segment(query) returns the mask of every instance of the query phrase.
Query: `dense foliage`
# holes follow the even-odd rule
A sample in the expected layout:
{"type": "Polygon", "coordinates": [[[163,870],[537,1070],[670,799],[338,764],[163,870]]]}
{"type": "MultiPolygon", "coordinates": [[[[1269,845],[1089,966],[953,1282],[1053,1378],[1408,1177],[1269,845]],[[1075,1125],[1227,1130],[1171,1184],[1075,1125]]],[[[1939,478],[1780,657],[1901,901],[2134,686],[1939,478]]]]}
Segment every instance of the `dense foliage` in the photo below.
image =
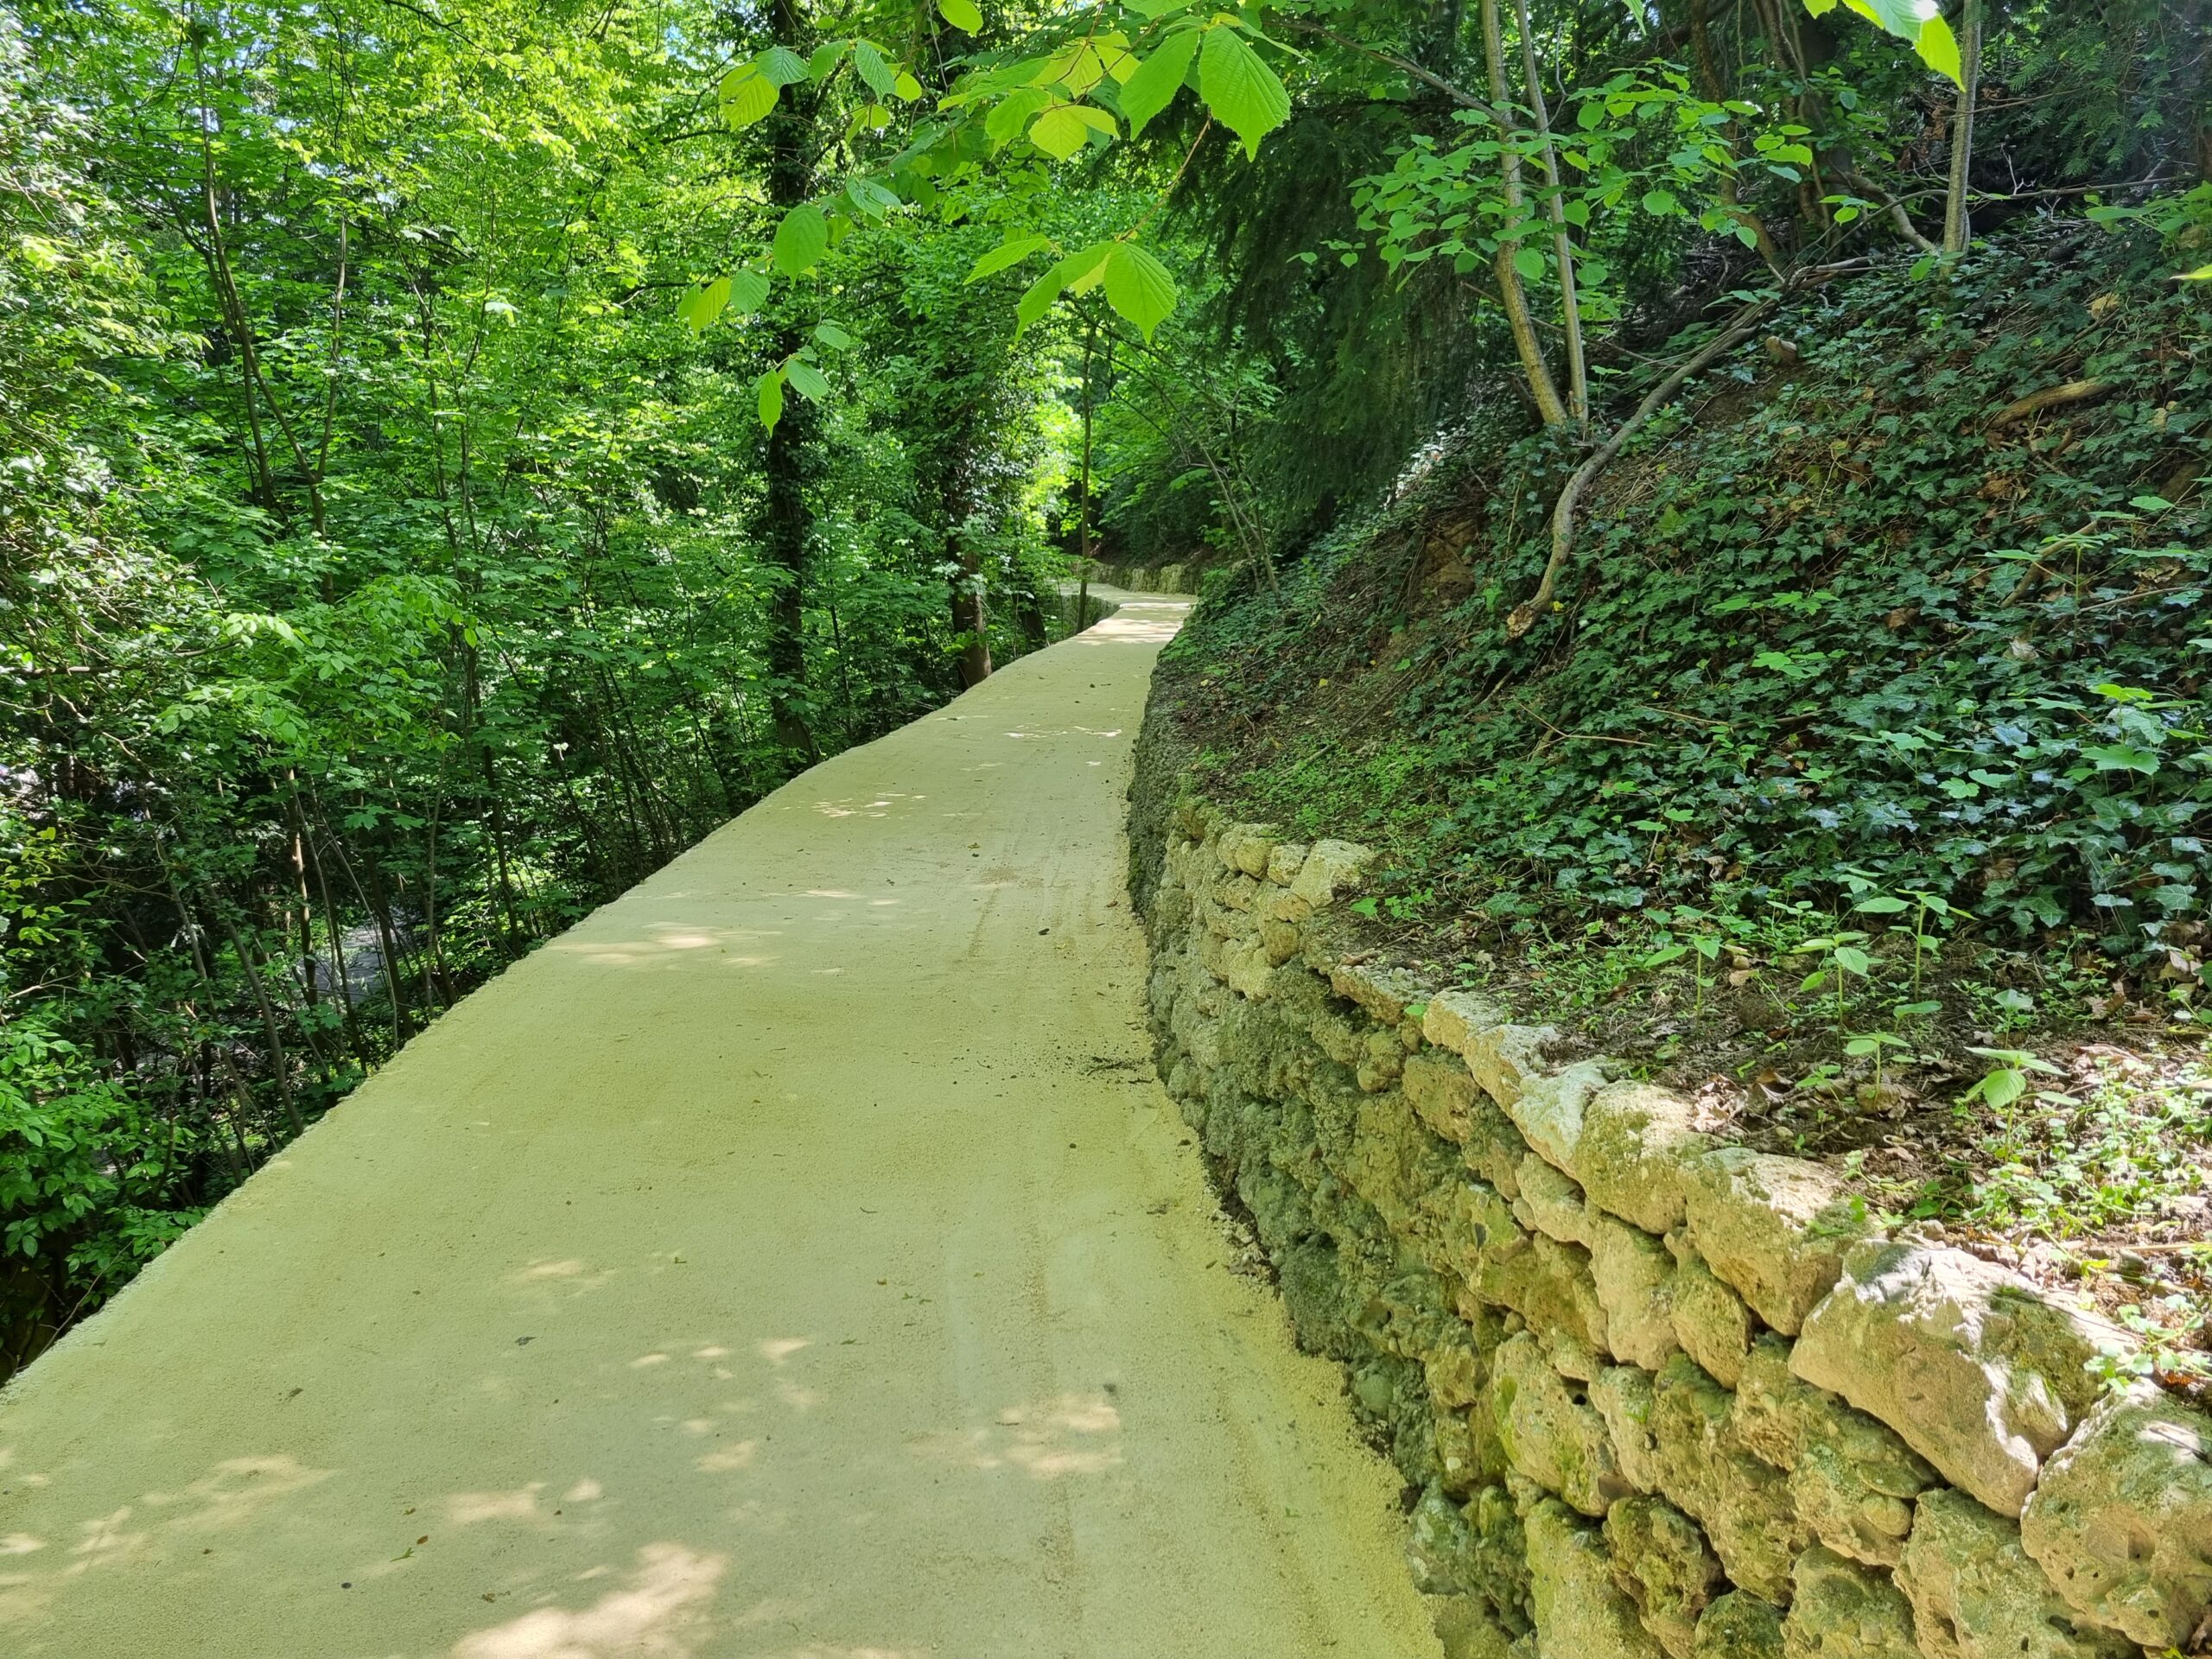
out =
{"type": "Polygon", "coordinates": [[[1287,742],[1243,786],[1394,841],[1505,927],[1591,899],[1622,910],[1862,882],[1936,893],[1997,925],[2093,928],[2110,952],[2192,951],[2202,890],[2192,604],[2201,580],[2202,290],[2165,277],[2202,260],[2211,51],[2184,0],[1958,4],[1334,0],[1211,10],[1171,0],[1039,7],[957,0],[195,0],[172,9],[35,0],[0,33],[0,1370],[36,1351],[462,994],[817,758],[905,721],[1051,637],[1073,552],[1200,563],[1246,595],[1193,638],[1241,692],[1305,708],[1328,660],[1391,678],[1364,710],[1360,766],[1287,742]],[[1395,523],[1446,499],[1457,541],[1373,539],[1369,513],[1415,453],[1431,474],[1395,523]],[[1988,431],[1991,406],[2064,373],[2109,383],[2066,416],[1988,431]],[[1547,544],[1541,524],[1578,463],[1593,486],[1547,544]],[[1719,365],[1677,403],[1668,371],[1705,346],[1719,365]]]}

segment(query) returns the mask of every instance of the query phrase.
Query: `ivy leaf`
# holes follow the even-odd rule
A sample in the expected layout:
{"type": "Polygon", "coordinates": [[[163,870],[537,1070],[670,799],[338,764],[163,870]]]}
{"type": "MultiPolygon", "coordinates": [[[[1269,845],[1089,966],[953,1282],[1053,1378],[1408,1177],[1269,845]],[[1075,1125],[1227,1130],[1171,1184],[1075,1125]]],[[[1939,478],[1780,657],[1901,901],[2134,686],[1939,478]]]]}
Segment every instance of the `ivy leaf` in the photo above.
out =
{"type": "Polygon", "coordinates": [[[938,0],[938,10],[946,22],[954,28],[969,35],[979,34],[983,26],[983,17],[975,0],[938,0]]]}
{"type": "Polygon", "coordinates": [[[1199,31],[1186,29],[1170,35],[1139,67],[1121,89],[1119,100],[1124,115],[1128,118],[1131,138],[1138,137],[1149,121],[1166,108],[1185,81],[1199,43],[1199,31]]]}
{"type": "Polygon", "coordinates": [[[2159,769],[2159,761],[2152,752],[2126,743],[2117,743],[2110,746],[2085,747],[2080,751],[2083,757],[2092,761],[2098,771],[2130,771],[2147,777],[2156,775],[2159,769]]]}
{"type": "Polygon", "coordinates": [[[1255,156],[1260,140],[1287,119],[1290,99],[1281,80],[1232,26],[1220,23],[1206,30],[1199,58],[1199,91],[1211,111],[1242,139],[1249,158],[1255,156]]]}
{"type": "Polygon", "coordinates": [[[725,276],[693,289],[678,302],[677,313],[696,334],[702,333],[721,316],[732,297],[733,280],[725,276]]]}
{"type": "Polygon", "coordinates": [[[749,61],[734,67],[723,76],[720,88],[720,111],[725,124],[734,130],[742,130],[764,118],[777,107],[779,88],[749,61]]]}
{"type": "Polygon", "coordinates": [[[812,402],[828,397],[830,388],[827,378],[816,365],[794,357],[786,363],[785,371],[791,387],[812,402]]]}
{"type": "Polygon", "coordinates": [[[757,384],[756,398],[759,416],[764,428],[772,433],[782,416],[784,405],[783,378],[781,370],[770,370],[760,376],[757,384]]]}
{"type": "Polygon", "coordinates": [[[798,277],[814,267],[828,247],[828,226],[822,211],[812,204],[804,204],[787,212],[774,233],[772,251],[775,268],[788,277],[798,277]]]}
{"type": "Polygon", "coordinates": [[[1103,265],[1104,292],[1109,303],[1116,313],[1138,327],[1148,343],[1158,324],[1172,313],[1177,302],[1177,287],[1169,271],[1152,253],[1131,242],[1116,242],[1108,254],[1103,265]]]}
{"type": "Polygon", "coordinates": [[[1040,235],[1010,238],[979,258],[964,281],[971,283],[1020,263],[1039,250],[1047,245],[1047,238],[1040,235]]]}
{"type": "Polygon", "coordinates": [[[788,48],[779,45],[764,51],[753,60],[760,74],[779,87],[797,83],[810,78],[807,60],[788,48]]]}

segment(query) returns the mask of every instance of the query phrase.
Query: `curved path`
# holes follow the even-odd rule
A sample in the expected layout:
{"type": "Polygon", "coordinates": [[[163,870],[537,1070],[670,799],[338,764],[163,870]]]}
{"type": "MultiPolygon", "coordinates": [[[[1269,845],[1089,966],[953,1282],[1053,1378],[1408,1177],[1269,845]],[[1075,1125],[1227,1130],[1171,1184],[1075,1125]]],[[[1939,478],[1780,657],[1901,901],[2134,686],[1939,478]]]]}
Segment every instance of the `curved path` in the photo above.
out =
{"type": "Polygon", "coordinates": [[[1122,896],[1122,797],[1152,661],[1183,605],[1139,597],[1091,632],[1015,664],[942,712],[810,772],[461,1005],[0,1396],[0,1653],[64,1659],[964,1659],[964,1656],[1391,1659],[1435,1651],[1401,1560],[1391,1478],[1353,1439],[1334,1368],[1294,1353],[1271,1292],[1234,1274],[1192,1150],[1151,1073],[1140,1015],[1142,950],[1122,896]]]}

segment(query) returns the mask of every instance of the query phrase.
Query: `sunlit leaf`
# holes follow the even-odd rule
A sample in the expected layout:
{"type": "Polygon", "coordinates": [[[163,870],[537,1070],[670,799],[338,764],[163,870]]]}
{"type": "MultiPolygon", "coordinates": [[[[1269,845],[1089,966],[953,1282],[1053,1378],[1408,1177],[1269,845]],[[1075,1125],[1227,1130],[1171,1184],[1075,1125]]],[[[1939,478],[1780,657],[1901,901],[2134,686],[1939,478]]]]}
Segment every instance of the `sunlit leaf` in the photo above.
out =
{"type": "Polygon", "coordinates": [[[780,370],[770,370],[760,376],[756,386],[756,401],[759,417],[764,428],[772,432],[780,419],[784,406],[783,378],[780,370]]]}
{"type": "Polygon", "coordinates": [[[1206,30],[1199,58],[1199,92],[1212,113],[1243,141],[1249,158],[1255,156],[1261,139],[1287,119],[1290,99],[1280,79],[1233,26],[1220,23],[1206,30]]]}
{"type": "Polygon", "coordinates": [[[756,66],[748,62],[734,67],[722,79],[720,90],[720,110],[725,124],[734,130],[742,130],[763,119],[776,108],[779,96],[778,85],[763,74],[756,66]]]}
{"type": "Polygon", "coordinates": [[[1041,236],[1011,238],[999,247],[986,253],[978,259],[965,280],[971,283],[1022,262],[1033,253],[1047,245],[1047,238],[1041,236]]]}
{"type": "Polygon", "coordinates": [[[1132,138],[1139,135],[1150,120],[1165,110],[1185,83],[1199,43],[1199,31],[1186,29],[1170,35],[1137,69],[1120,91],[1120,105],[1128,121],[1132,138]]]}
{"type": "Polygon", "coordinates": [[[771,252],[776,269],[787,276],[798,277],[816,265],[828,245],[828,226],[822,210],[811,204],[804,204],[789,211],[777,227],[771,252]]]}
{"type": "Polygon", "coordinates": [[[818,400],[829,395],[830,382],[818,368],[801,359],[792,358],[785,365],[785,374],[791,387],[810,400],[818,400]]]}
{"type": "Polygon", "coordinates": [[[1177,287],[1169,271],[1152,253],[1132,242],[1116,242],[1103,264],[1104,290],[1109,305],[1120,315],[1137,327],[1148,342],[1159,323],[1171,315],[1177,302],[1177,287]]]}
{"type": "Polygon", "coordinates": [[[677,313],[695,333],[702,332],[721,316],[731,299],[734,280],[725,276],[691,290],[677,302],[677,313]]]}
{"type": "Polygon", "coordinates": [[[979,33],[984,25],[980,8],[974,0],[938,0],[938,10],[945,22],[957,29],[972,35],[979,33]]]}

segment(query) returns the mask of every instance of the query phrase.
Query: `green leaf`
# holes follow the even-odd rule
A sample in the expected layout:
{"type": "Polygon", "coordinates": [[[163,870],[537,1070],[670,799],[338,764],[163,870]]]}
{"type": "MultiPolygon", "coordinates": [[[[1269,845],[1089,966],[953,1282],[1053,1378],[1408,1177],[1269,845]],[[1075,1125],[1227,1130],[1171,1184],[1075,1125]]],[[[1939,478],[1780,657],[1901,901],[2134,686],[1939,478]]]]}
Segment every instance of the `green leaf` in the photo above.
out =
{"type": "Polygon", "coordinates": [[[807,61],[807,76],[817,86],[826,81],[849,49],[849,41],[830,41],[817,47],[807,61]]]}
{"type": "Polygon", "coordinates": [[[1159,323],[1172,313],[1177,302],[1177,287],[1169,271],[1152,253],[1131,242],[1116,242],[1104,261],[1104,290],[1109,303],[1116,313],[1138,327],[1148,342],[1159,323]]]}
{"type": "Polygon", "coordinates": [[[763,427],[772,433],[780,418],[784,405],[783,378],[780,370],[771,370],[760,376],[756,389],[757,410],[763,427]]]}
{"type": "Polygon", "coordinates": [[[1043,316],[1063,292],[1071,287],[1081,294],[1099,281],[1103,265],[1116,243],[1101,242],[1064,257],[1047,270],[1023,295],[1017,307],[1017,334],[1043,316]]]}
{"type": "Polygon", "coordinates": [[[1025,129],[1033,117],[1052,100],[1042,89],[1024,86],[1010,93],[984,116],[984,130],[995,147],[1002,147],[1025,129]]]}
{"type": "Polygon", "coordinates": [[[1662,190],[1654,190],[1643,196],[1641,205],[1645,212],[1655,216],[1667,216],[1675,213],[1679,206],[1677,199],[1672,193],[1662,190]]]}
{"type": "Polygon", "coordinates": [[[870,41],[860,39],[853,47],[853,63],[856,73],[879,99],[889,96],[894,84],[895,77],[880,49],[870,41]]]}
{"type": "Polygon", "coordinates": [[[1055,266],[1036,279],[1022,296],[1016,305],[1017,336],[1046,314],[1065,288],[1065,282],[1058,276],[1058,267],[1055,266]]]}
{"type": "Polygon", "coordinates": [[[1866,952],[1852,946],[1837,946],[1834,952],[1834,958],[1839,965],[1851,973],[1864,976],[1870,972],[1871,960],[1866,952]]]}
{"type": "Polygon", "coordinates": [[[803,275],[817,263],[828,246],[828,226],[822,211],[812,204],[804,204],[787,212],[774,233],[772,252],[776,269],[790,278],[803,275]]]}
{"type": "Polygon", "coordinates": [[[766,274],[749,270],[741,270],[733,275],[730,303],[746,315],[756,314],[766,302],[770,290],[770,280],[766,274]]]}
{"type": "Polygon", "coordinates": [[[855,344],[854,340],[848,333],[836,325],[825,320],[817,322],[813,331],[814,339],[832,350],[848,349],[855,344]]]}
{"type": "Polygon", "coordinates": [[[975,0],[938,0],[938,10],[946,22],[954,28],[969,35],[978,34],[983,27],[982,15],[975,0]]]}
{"type": "Polygon", "coordinates": [[[696,334],[702,332],[719,318],[728,303],[732,294],[733,281],[725,276],[691,290],[678,302],[677,313],[696,334]]]}
{"type": "Polygon", "coordinates": [[[1027,236],[1010,238],[977,260],[965,281],[971,283],[1020,263],[1032,254],[1047,245],[1047,238],[1041,236],[1027,236]]]}
{"type": "Polygon", "coordinates": [[[1906,900],[1890,895],[1877,895],[1860,901],[1853,907],[1856,912],[1874,914],[1893,914],[1902,912],[1910,907],[1906,900]]]}
{"type": "Polygon", "coordinates": [[[822,399],[830,393],[830,382],[817,367],[800,359],[793,358],[785,364],[785,372],[791,388],[811,401],[822,399]]]}
{"type": "Polygon", "coordinates": [[[1242,139],[1249,158],[1255,156],[1260,140],[1287,119],[1290,99],[1281,80],[1232,26],[1220,23],[1206,30],[1199,60],[1199,92],[1212,113],[1242,139]]]}
{"type": "Polygon", "coordinates": [[[779,45],[764,51],[753,60],[760,73],[778,87],[798,83],[809,78],[809,67],[806,60],[790,48],[779,45]]]}
{"type": "Polygon", "coordinates": [[[1546,269],[1546,262],[1541,251],[1524,244],[1515,248],[1513,254],[1513,264],[1516,270],[1524,279],[1534,280],[1542,276],[1546,269]]]}
{"type": "Polygon", "coordinates": [[[750,62],[735,66],[723,77],[720,90],[720,110],[724,123],[733,130],[741,130],[763,119],[778,106],[779,87],[750,62]]]}
{"type": "Polygon", "coordinates": [[[912,102],[922,98],[924,91],[922,85],[912,73],[902,69],[895,76],[892,89],[892,95],[901,101],[912,102]]]}
{"type": "Polygon", "coordinates": [[[1119,100],[1133,138],[1141,134],[1146,124],[1167,107],[1185,81],[1199,43],[1199,31],[1185,29],[1171,35],[1141,65],[1120,91],[1119,100]]]}
{"type": "Polygon", "coordinates": [[[1073,105],[1062,104],[1046,110],[1028,130],[1028,138],[1038,149],[1058,161],[1065,161],[1085,145],[1090,129],[1073,105]]]}
{"type": "Polygon", "coordinates": [[[1945,20],[1938,14],[1928,17],[1921,25],[1915,44],[1916,52],[1927,67],[1948,79],[1955,85],[1962,85],[1962,64],[1959,44],[1945,20]]]}

